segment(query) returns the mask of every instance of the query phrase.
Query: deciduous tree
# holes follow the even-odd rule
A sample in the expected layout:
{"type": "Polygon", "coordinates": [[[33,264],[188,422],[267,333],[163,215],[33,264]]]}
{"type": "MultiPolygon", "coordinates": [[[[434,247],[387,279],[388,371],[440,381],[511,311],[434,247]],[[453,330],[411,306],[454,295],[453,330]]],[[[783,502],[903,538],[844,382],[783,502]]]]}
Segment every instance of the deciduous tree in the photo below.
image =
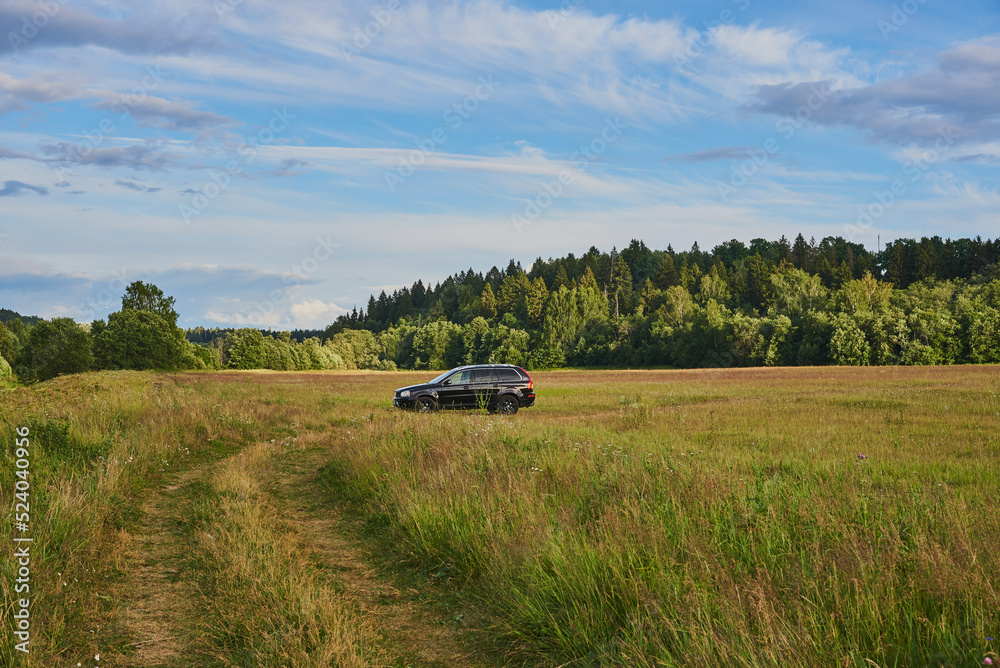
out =
{"type": "Polygon", "coordinates": [[[126,288],[122,301],[122,310],[145,311],[157,314],[165,320],[171,327],[175,327],[178,315],[174,308],[175,301],[174,297],[166,297],[160,288],[151,283],[147,284],[140,281],[135,281],[126,288]]]}
{"type": "Polygon", "coordinates": [[[69,318],[56,318],[50,321],[40,321],[28,331],[27,340],[18,352],[15,368],[18,376],[27,382],[48,380],[60,374],[77,373],[89,370],[93,363],[93,356],[91,340],[86,331],[69,318]]]}

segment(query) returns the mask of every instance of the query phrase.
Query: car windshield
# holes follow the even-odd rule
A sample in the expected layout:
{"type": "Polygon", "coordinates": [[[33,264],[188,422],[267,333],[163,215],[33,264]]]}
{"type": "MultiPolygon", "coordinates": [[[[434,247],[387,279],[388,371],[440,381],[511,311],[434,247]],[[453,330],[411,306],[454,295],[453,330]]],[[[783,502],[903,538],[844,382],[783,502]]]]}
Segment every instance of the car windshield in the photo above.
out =
{"type": "Polygon", "coordinates": [[[428,382],[428,384],[439,383],[443,381],[446,378],[452,373],[453,373],[454,369],[445,372],[438,376],[428,382]]]}

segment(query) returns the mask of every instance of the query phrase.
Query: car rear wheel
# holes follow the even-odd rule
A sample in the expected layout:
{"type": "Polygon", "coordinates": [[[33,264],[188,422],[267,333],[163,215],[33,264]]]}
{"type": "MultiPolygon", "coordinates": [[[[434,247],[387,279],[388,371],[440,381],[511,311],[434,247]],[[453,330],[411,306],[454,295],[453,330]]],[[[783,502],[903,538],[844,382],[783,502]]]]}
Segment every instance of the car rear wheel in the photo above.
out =
{"type": "Polygon", "coordinates": [[[415,402],[415,407],[418,412],[427,413],[437,411],[437,404],[431,397],[419,397],[415,402]]]}
{"type": "Polygon", "coordinates": [[[499,414],[506,415],[515,415],[519,408],[517,400],[511,396],[504,396],[499,399],[496,406],[496,410],[499,414]]]}

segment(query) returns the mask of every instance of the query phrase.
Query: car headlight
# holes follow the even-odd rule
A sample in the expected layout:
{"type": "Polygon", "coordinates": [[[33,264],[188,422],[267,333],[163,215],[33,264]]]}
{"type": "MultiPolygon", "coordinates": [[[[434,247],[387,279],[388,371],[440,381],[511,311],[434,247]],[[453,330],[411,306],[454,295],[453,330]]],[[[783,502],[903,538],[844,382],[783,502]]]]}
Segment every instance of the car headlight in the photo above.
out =
{"type": "Polygon", "coordinates": [[[401,392],[400,393],[400,397],[408,397],[411,391],[405,390],[401,392]]]}

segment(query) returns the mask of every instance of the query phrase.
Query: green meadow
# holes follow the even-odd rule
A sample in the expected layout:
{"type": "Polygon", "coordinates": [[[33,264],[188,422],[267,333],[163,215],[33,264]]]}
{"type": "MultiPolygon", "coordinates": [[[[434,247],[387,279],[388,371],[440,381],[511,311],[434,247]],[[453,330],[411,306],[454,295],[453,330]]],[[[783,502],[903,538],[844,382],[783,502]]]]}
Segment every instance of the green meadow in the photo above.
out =
{"type": "Polygon", "coordinates": [[[0,390],[0,427],[5,439],[0,472],[4,535],[31,535],[31,654],[13,649],[15,562],[4,558],[1,663],[28,666],[804,666],[965,666],[996,658],[1000,621],[1000,367],[714,368],[700,371],[533,371],[538,404],[509,418],[479,412],[409,413],[390,408],[391,390],[426,378],[434,372],[99,372],[0,390]],[[14,529],[15,428],[29,427],[31,518],[28,533],[14,529]]]}

